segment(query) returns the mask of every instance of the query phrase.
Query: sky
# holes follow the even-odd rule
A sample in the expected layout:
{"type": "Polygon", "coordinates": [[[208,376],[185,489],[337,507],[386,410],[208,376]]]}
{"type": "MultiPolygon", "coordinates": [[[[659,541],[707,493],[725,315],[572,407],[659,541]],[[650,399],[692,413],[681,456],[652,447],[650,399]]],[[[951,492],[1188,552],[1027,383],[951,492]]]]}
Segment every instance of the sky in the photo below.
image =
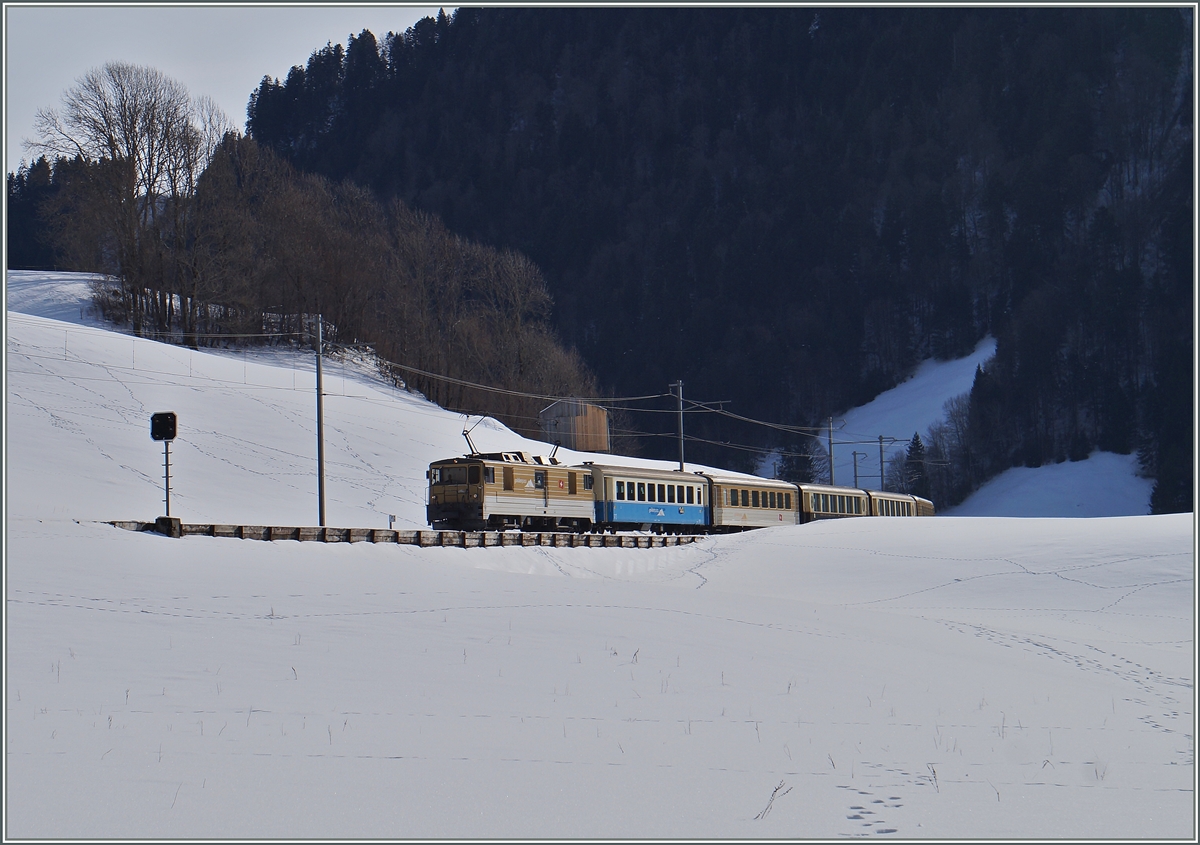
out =
{"type": "Polygon", "coordinates": [[[208,5],[186,6],[138,4],[120,6],[105,4],[4,4],[5,172],[15,171],[22,159],[30,160],[22,141],[33,137],[36,111],[60,105],[62,93],[89,71],[113,60],[154,67],[186,86],[194,97],[207,96],[215,101],[238,128],[244,130],[247,101],[264,76],[283,79],[292,65],[304,65],[312,52],[330,43],[346,43],[349,35],[368,29],[380,39],[389,31],[403,32],[423,17],[436,15],[439,7],[393,4],[357,5],[323,4],[208,5]]]}
{"type": "MultiPolygon", "coordinates": [[[[189,523],[315,524],[313,355],[190,349],[117,333],[86,315],[87,277],[75,274],[9,272],[6,287],[4,821],[6,841],[72,839],[721,839],[838,841],[863,834],[895,840],[1196,840],[1194,514],[1042,519],[959,516],[843,519],[702,538],[692,545],[661,549],[451,548],[165,536],[122,530],[105,519],[151,520],[162,511],[163,449],[148,436],[151,413],[176,410],[180,429],[171,449],[171,513],[189,523]]],[[[328,524],[343,527],[422,527],[428,461],[463,453],[462,418],[383,382],[367,368],[328,360],[324,371],[328,524]]],[[[1086,477],[1094,459],[1067,466],[1076,483],[1019,484],[1010,491],[1050,513],[1080,489],[1106,483],[1118,499],[1128,492],[1112,466],[1086,477]]],[[[481,450],[547,452],[495,422],[474,428],[481,450]]]]}

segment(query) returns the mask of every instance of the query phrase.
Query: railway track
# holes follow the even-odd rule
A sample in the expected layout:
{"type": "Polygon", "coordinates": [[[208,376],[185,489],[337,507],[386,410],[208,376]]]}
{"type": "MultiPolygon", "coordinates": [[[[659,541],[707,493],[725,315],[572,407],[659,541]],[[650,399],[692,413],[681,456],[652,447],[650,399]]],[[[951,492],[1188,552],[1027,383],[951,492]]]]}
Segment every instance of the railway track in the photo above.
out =
{"type": "Polygon", "coordinates": [[[113,520],[107,523],[121,529],[142,532],[152,532],[174,537],[204,536],[266,541],[284,541],[339,543],[386,543],[423,547],[456,547],[460,548],[517,547],[660,548],[693,543],[705,535],[605,534],[591,533],[410,530],[247,525],[202,523],[193,524],[170,520],[160,519],[155,522],[113,520]]]}

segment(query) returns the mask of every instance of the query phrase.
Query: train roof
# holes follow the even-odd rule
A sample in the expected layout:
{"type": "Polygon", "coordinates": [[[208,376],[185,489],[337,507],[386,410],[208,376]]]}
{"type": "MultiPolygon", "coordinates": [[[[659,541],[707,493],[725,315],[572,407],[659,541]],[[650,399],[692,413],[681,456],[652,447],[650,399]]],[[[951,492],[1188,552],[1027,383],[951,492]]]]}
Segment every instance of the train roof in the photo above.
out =
{"type": "Polygon", "coordinates": [[[593,462],[586,462],[573,468],[584,470],[599,470],[608,475],[623,475],[681,482],[687,481],[696,482],[701,479],[704,474],[696,471],[681,471],[677,469],[673,469],[617,464],[600,464],[593,462]]]}
{"type": "Polygon", "coordinates": [[[706,471],[701,474],[711,479],[716,483],[724,485],[785,487],[791,489],[796,489],[798,485],[794,483],[778,479],[772,479],[746,474],[723,471],[706,471]]]}
{"type": "Polygon", "coordinates": [[[432,462],[436,464],[457,463],[471,461],[485,461],[534,465],[541,466],[563,466],[562,462],[553,457],[539,456],[532,456],[528,453],[521,451],[512,451],[508,452],[478,453],[452,458],[444,459],[432,462]]]}

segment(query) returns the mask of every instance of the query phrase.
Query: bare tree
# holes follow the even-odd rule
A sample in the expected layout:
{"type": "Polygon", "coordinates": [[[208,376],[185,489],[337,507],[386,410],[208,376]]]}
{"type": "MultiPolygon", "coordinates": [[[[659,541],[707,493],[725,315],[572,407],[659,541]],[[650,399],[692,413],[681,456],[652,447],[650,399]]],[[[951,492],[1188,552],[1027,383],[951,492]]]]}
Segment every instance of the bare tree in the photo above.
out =
{"type": "Polygon", "coordinates": [[[79,200],[89,206],[93,219],[104,220],[109,247],[105,270],[120,277],[135,330],[141,330],[148,306],[161,326],[170,315],[170,292],[181,289],[179,258],[171,256],[170,241],[183,235],[187,203],[218,139],[231,124],[209,100],[193,101],[184,86],[155,69],[115,61],[89,72],[63,93],[61,108],[40,110],[34,119],[38,140],[24,142],[31,152],[76,160],[87,167],[90,176],[86,195],[79,200]]]}

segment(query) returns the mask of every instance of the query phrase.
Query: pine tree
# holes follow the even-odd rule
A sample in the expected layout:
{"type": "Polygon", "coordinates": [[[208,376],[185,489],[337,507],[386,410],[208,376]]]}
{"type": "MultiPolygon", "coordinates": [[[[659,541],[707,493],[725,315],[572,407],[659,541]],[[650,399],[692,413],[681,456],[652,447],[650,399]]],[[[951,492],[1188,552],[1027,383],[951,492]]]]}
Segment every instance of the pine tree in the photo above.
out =
{"type": "Polygon", "coordinates": [[[929,483],[926,462],[926,450],[918,432],[914,434],[907,450],[904,468],[904,478],[908,492],[925,498],[929,497],[929,483]]]}
{"type": "Polygon", "coordinates": [[[778,467],[778,475],[780,479],[796,483],[809,483],[814,481],[814,464],[809,443],[802,442],[800,443],[791,443],[786,446],[778,467]]]}

